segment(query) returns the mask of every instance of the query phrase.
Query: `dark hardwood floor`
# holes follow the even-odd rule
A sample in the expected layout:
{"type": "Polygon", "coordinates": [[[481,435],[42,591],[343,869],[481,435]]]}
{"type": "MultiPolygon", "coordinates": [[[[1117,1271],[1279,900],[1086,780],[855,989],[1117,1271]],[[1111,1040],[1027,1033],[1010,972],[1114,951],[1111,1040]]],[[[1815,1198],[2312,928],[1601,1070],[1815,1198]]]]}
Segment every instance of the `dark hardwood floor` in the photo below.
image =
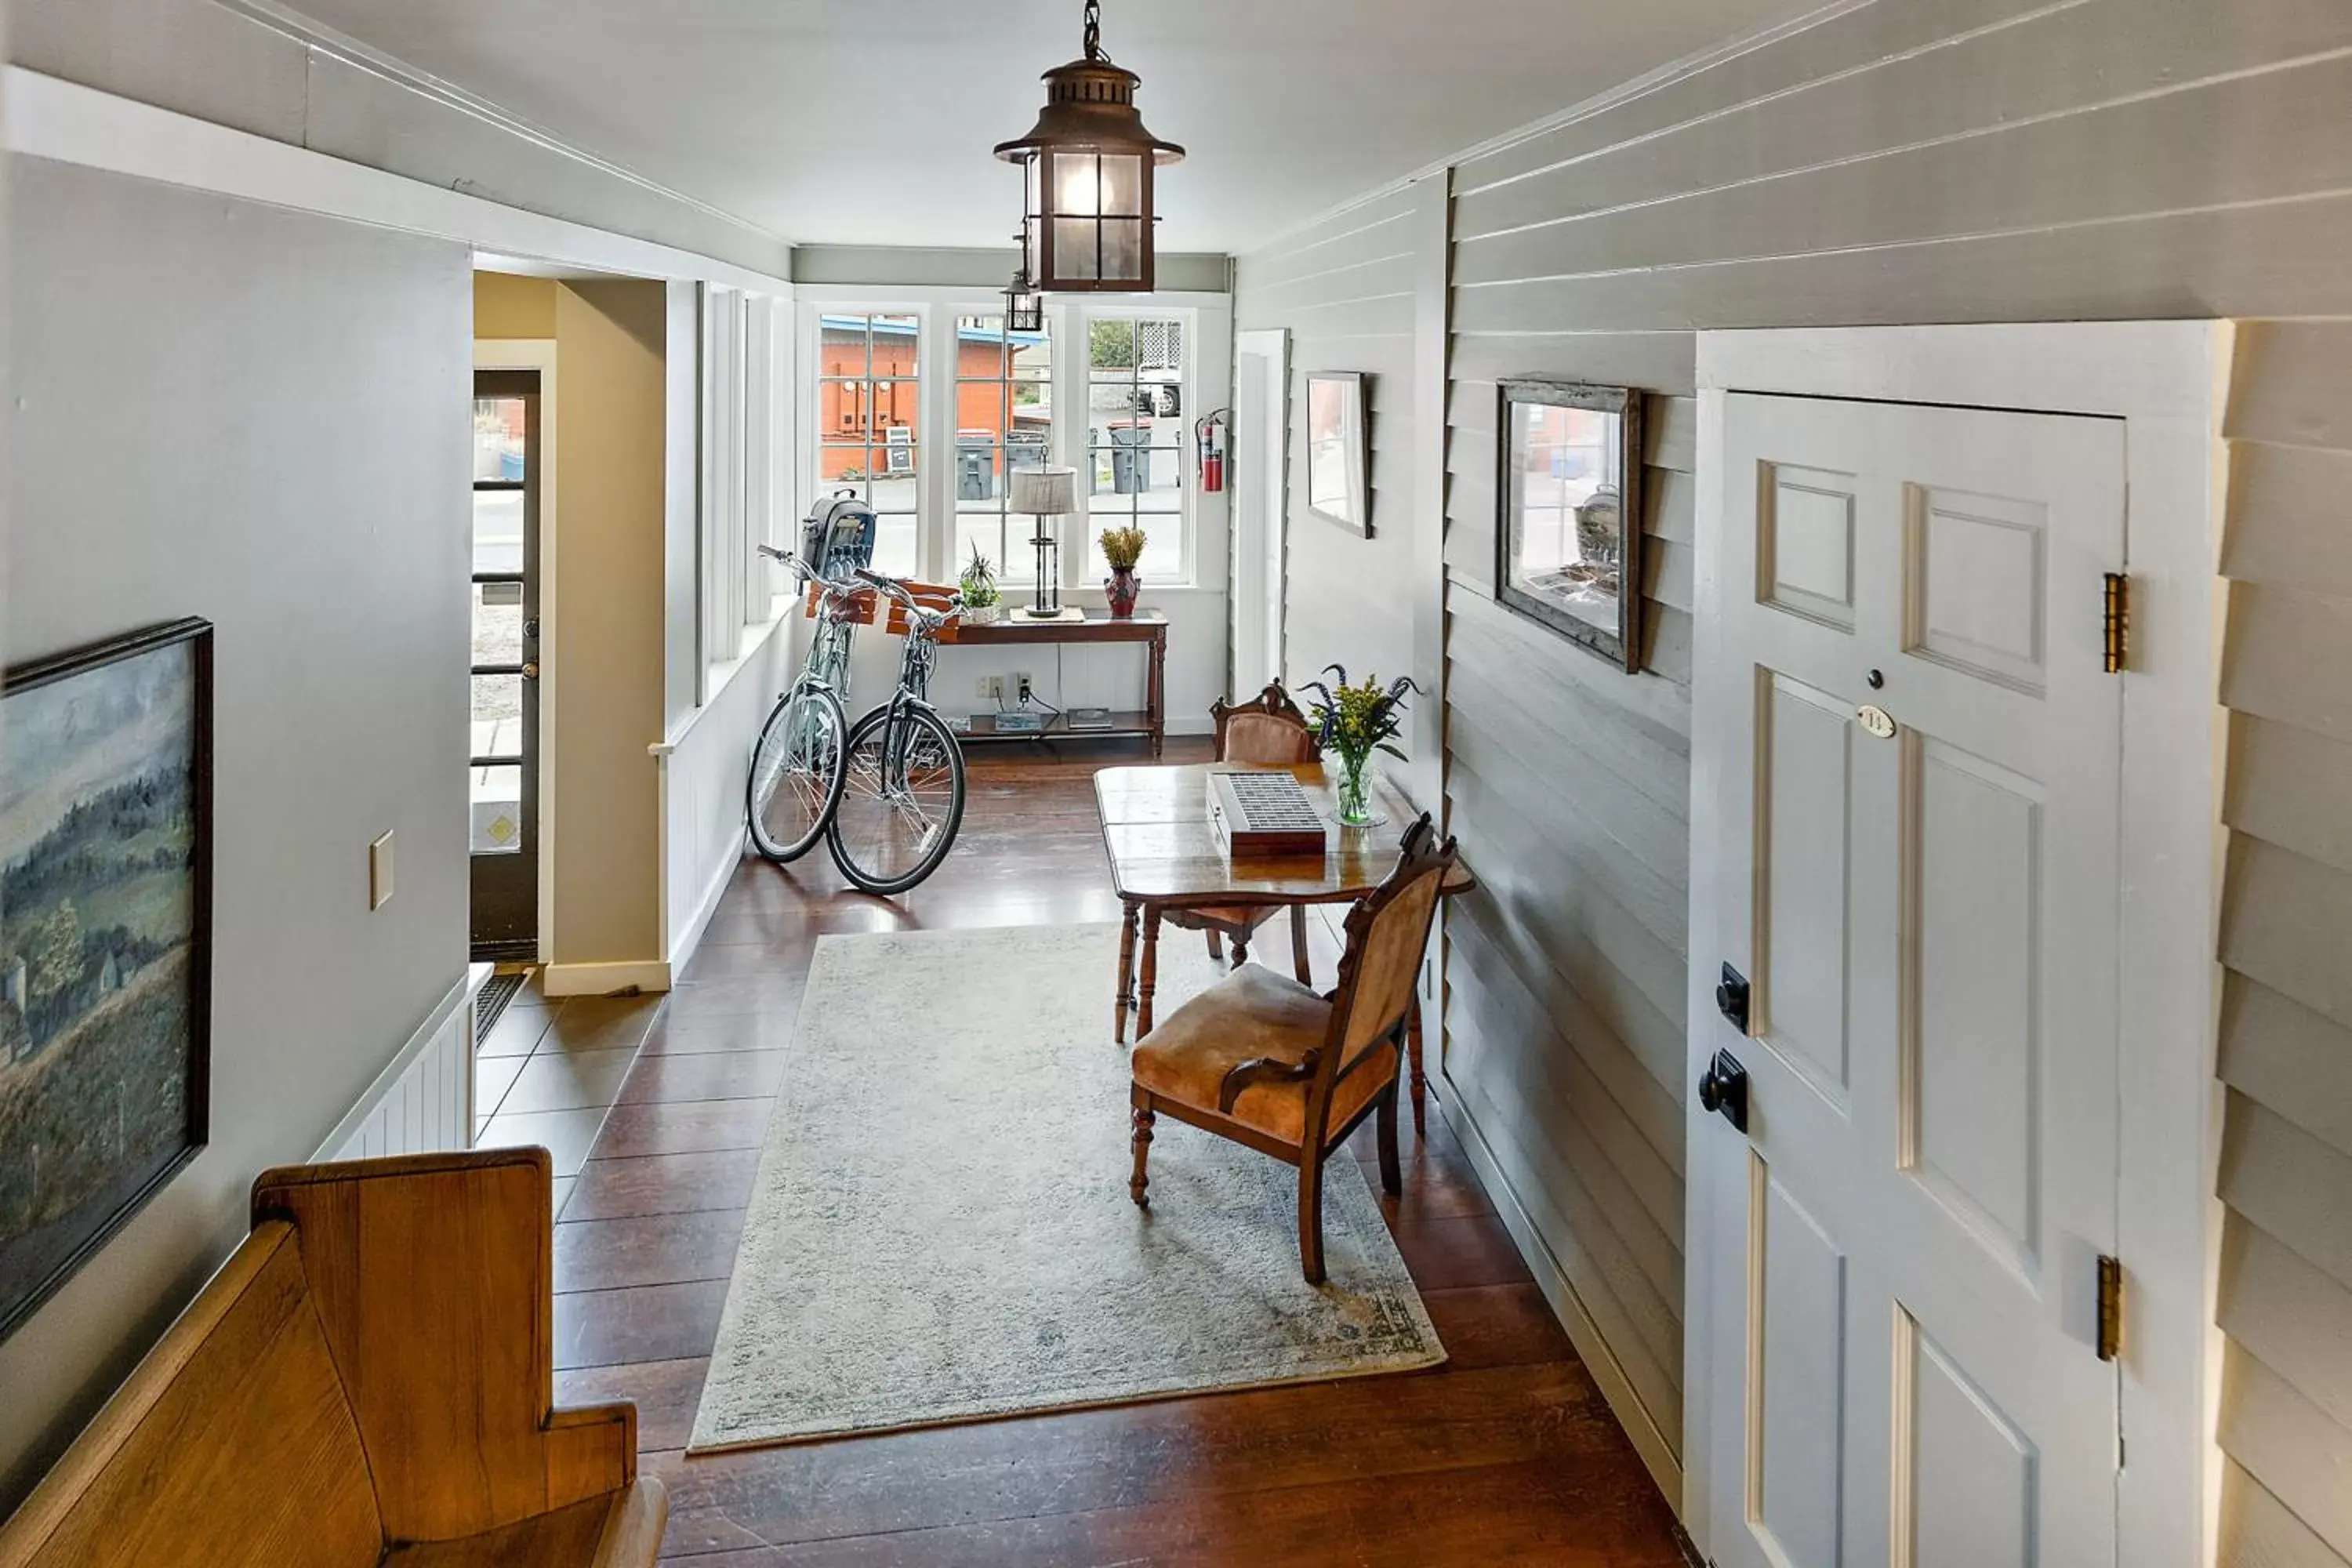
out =
{"type": "MultiPolygon", "coordinates": [[[[709,1568],[1193,1563],[1681,1565],[1669,1511],[1558,1326],[1456,1144],[1433,1112],[1425,1143],[1405,1131],[1405,1194],[1383,1207],[1452,1359],[1428,1373],[1157,1403],[687,1459],[688,1439],[775,1090],[788,1066],[800,990],[815,942],[823,933],[1115,920],[1090,794],[1094,768],[1138,761],[1138,748],[1099,742],[1043,751],[977,749],[963,832],[948,864],[926,886],[894,902],[846,891],[822,850],[787,871],[747,861],[680,986],[664,1000],[562,1210],[556,1238],[559,1401],[635,1400],[646,1469],[669,1485],[673,1509],[663,1554],[709,1568]]],[[[1328,983],[1338,955],[1328,924],[1318,928],[1318,968],[1328,983]]],[[[1166,760],[1205,760],[1205,743],[1177,741],[1166,760]]]]}

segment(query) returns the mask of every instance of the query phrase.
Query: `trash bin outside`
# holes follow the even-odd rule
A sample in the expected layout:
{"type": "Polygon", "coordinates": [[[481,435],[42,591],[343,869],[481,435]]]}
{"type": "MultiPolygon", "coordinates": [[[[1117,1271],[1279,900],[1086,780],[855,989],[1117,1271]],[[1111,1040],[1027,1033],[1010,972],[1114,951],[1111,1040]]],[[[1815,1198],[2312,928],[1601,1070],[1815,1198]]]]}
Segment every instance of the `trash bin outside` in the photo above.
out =
{"type": "Polygon", "coordinates": [[[1008,433],[1005,441],[1006,470],[1008,474],[1023,470],[1042,470],[1046,465],[1048,439],[1044,433],[1028,430],[1017,430],[1008,433]]]}
{"type": "Polygon", "coordinates": [[[1149,468],[1150,455],[1148,448],[1150,432],[1148,426],[1129,426],[1111,428],[1114,493],[1124,495],[1143,493],[1149,487],[1149,468]]]}
{"type": "Polygon", "coordinates": [[[957,497],[959,500],[986,500],[994,495],[993,439],[988,433],[960,432],[957,444],[957,497]]]}

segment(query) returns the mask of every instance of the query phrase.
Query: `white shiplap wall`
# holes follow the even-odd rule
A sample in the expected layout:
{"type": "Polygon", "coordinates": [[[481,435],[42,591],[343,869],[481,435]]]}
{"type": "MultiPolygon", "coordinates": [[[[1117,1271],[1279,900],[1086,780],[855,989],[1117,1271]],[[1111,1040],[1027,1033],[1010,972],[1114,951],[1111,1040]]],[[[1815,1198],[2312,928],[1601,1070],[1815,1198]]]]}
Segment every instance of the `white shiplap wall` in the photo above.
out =
{"type": "MultiPolygon", "coordinates": [[[[1671,1496],[1679,1467],[1682,898],[1687,852],[1688,418],[1697,328],[2225,316],[2242,321],[2230,418],[2234,482],[2223,573],[2233,582],[2222,699],[2231,710],[2231,861],[2220,954],[2229,972],[2219,1068],[2231,1093],[2220,1194],[2230,1206],[2219,1315],[2226,1331],[2223,1563],[2273,1568],[2341,1568],[2352,1559],[2352,5],[2319,0],[1875,0],[1454,166],[1450,366],[1444,387],[1448,801],[1486,890],[1450,916],[1447,1077],[1503,1174],[1573,1290],[1571,1327],[1671,1496]],[[1491,600],[1495,382],[1517,374],[1637,384],[1654,393],[1652,627],[1645,674],[1627,678],[1534,630],[1491,600]]],[[[1247,326],[1287,326],[1331,368],[1401,367],[1412,329],[1402,195],[1378,197],[1240,264],[1236,312],[1247,326]]],[[[1314,572],[1291,571],[1293,646],[1389,647],[1414,584],[1393,584],[1391,562],[1309,538],[1314,572]]],[[[1390,390],[1390,417],[1437,418],[1435,386],[1390,390]]]]}

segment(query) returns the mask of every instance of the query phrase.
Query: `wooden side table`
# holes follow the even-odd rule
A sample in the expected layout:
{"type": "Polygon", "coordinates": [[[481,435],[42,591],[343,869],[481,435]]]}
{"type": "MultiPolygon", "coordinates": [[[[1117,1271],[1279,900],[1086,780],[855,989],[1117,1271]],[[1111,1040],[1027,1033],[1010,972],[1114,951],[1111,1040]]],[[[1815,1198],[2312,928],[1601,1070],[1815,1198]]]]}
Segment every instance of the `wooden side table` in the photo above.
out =
{"type": "Polygon", "coordinates": [[[940,640],[964,646],[1144,644],[1147,650],[1145,706],[1142,710],[1113,710],[1108,728],[1072,729],[1064,714],[1054,715],[1039,731],[995,731],[991,715],[975,715],[969,729],[958,731],[959,740],[969,742],[1122,737],[1149,739],[1155,758],[1163,752],[1165,733],[1165,670],[1168,623],[1164,611],[1140,611],[1127,619],[1091,615],[1079,621],[1029,621],[1008,610],[999,621],[977,626],[958,622],[944,629],[940,640]]]}

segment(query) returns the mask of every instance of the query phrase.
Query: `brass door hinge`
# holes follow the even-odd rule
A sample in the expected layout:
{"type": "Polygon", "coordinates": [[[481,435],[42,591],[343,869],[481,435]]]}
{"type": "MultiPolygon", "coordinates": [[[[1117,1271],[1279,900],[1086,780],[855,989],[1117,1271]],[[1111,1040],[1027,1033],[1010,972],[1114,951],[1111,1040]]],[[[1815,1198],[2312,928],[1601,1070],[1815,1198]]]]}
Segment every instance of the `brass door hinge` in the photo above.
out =
{"type": "Polygon", "coordinates": [[[2116,1258],[2103,1255],[2097,1258],[2097,1353],[2100,1360],[2110,1363],[2117,1360],[2121,1351],[2124,1282],[2122,1266],[2116,1258]]]}
{"type": "Polygon", "coordinates": [[[2106,673],[2120,673],[2125,669],[2127,653],[2129,610],[2129,584],[2126,574],[2108,573],[2104,577],[2104,668],[2106,673]]]}

